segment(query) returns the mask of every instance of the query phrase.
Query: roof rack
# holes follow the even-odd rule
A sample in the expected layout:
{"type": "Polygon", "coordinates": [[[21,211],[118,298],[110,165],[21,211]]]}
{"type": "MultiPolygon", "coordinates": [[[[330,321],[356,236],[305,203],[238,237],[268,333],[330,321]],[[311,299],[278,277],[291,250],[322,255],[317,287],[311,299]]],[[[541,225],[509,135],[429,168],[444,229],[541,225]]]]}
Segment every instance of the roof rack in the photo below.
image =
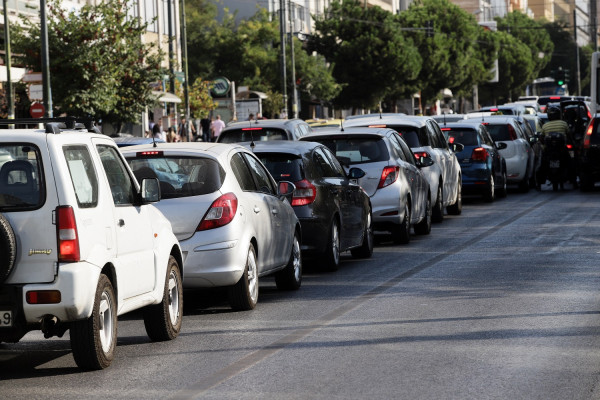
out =
{"type": "Polygon", "coordinates": [[[88,132],[101,133],[95,125],[94,120],[90,117],[59,117],[55,118],[28,118],[6,119],[0,119],[0,125],[11,125],[36,124],[45,123],[45,132],[48,133],[59,134],[62,129],[87,129],[88,132]]]}

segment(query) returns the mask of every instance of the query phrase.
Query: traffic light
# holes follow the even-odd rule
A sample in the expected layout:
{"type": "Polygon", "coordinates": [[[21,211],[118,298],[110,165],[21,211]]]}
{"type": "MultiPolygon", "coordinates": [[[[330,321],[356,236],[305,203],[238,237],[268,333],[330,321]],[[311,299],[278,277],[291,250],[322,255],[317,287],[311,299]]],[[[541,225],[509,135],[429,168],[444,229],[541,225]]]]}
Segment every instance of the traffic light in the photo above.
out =
{"type": "Polygon", "coordinates": [[[555,78],[557,85],[561,86],[565,84],[565,70],[562,69],[562,67],[559,67],[555,74],[555,78]]]}
{"type": "Polygon", "coordinates": [[[564,72],[564,79],[565,83],[569,83],[570,81],[570,71],[569,69],[565,69],[564,72]]]}

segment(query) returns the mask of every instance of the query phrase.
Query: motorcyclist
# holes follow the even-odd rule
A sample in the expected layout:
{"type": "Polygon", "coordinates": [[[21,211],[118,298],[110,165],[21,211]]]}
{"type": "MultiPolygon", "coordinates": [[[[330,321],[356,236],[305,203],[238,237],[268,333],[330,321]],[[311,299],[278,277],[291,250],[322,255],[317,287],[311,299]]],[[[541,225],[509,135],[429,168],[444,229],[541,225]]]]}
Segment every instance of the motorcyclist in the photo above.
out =
{"type": "MultiPolygon", "coordinates": [[[[549,106],[547,112],[549,121],[542,126],[542,143],[545,143],[547,137],[552,133],[559,133],[563,135],[565,144],[573,144],[573,140],[569,126],[566,121],[562,120],[562,113],[560,108],[556,106],[549,106]]],[[[567,170],[567,176],[575,188],[577,185],[575,170],[570,156],[565,147],[564,152],[564,158],[567,162],[564,166],[567,170]]],[[[548,160],[546,159],[543,161],[544,171],[546,171],[548,160]]],[[[541,181],[546,181],[543,177],[541,181]]],[[[544,151],[546,146],[544,145],[544,151]]]]}

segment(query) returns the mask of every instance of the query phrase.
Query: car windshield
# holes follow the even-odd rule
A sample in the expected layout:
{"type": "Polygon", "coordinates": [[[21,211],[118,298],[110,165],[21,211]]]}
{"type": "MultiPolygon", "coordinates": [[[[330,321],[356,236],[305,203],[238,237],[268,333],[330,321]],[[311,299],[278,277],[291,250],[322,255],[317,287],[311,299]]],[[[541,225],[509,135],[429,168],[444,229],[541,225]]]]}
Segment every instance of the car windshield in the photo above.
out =
{"type": "Polygon", "coordinates": [[[286,140],[288,139],[285,130],[277,128],[249,127],[247,128],[233,129],[222,132],[219,139],[219,142],[226,143],[234,143],[254,141],[286,140]]]}
{"type": "Polygon", "coordinates": [[[448,136],[448,143],[459,143],[465,146],[474,146],[478,145],[477,134],[474,129],[457,128],[453,128],[445,132],[448,136]]]}
{"type": "Polygon", "coordinates": [[[35,146],[27,144],[11,144],[0,144],[0,210],[32,209],[40,207],[43,203],[45,197],[43,189],[43,178],[40,174],[40,155],[39,150],[35,146]]]}
{"type": "Polygon", "coordinates": [[[271,174],[276,181],[286,180],[287,181],[296,182],[303,179],[302,160],[296,156],[290,154],[268,153],[255,153],[271,174]]]}
{"type": "Polygon", "coordinates": [[[130,156],[127,160],[138,181],[144,178],[158,178],[160,186],[162,198],[176,198],[208,194],[216,191],[221,187],[225,177],[225,172],[216,160],[203,157],[173,156],[164,157],[160,155],[147,155],[139,154],[134,158],[130,156]]]}
{"type": "Polygon", "coordinates": [[[318,139],[316,140],[329,148],[343,164],[355,164],[385,161],[389,160],[389,154],[385,143],[382,138],[378,137],[368,138],[363,137],[359,138],[344,137],[342,138],[336,138],[318,139]]]}

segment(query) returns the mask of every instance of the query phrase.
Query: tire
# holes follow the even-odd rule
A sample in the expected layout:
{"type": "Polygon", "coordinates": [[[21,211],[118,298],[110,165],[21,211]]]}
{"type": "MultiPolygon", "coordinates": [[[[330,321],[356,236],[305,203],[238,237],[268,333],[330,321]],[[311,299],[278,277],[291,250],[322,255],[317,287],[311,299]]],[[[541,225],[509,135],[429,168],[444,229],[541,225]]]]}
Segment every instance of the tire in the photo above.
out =
{"type": "Polygon", "coordinates": [[[426,210],[424,218],[417,224],[414,227],[415,234],[422,235],[428,235],[431,231],[432,215],[431,200],[429,196],[426,203],[426,210]]]}
{"type": "Polygon", "coordinates": [[[507,178],[506,171],[504,171],[502,177],[502,186],[498,191],[497,189],[496,194],[497,198],[503,198],[507,196],[507,178]]]}
{"type": "Polygon", "coordinates": [[[457,190],[457,196],[456,200],[454,204],[448,206],[447,209],[448,214],[453,215],[460,215],[462,212],[462,180],[460,179],[458,183],[457,190]]]}
{"type": "Polygon", "coordinates": [[[323,260],[323,266],[325,270],[331,271],[335,271],[339,269],[340,261],[340,248],[339,225],[335,217],[329,231],[329,237],[323,260]]]}
{"type": "Polygon", "coordinates": [[[441,181],[438,186],[436,203],[434,205],[432,209],[432,221],[437,223],[442,222],[444,217],[443,194],[443,187],[441,181]]]}
{"type": "Polygon", "coordinates": [[[302,273],[302,261],[300,245],[297,233],[294,236],[289,262],[284,269],[278,272],[275,276],[276,287],[280,290],[297,290],[301,287],[302,273]]]}
{"type": "Polygon", "coordinates": [[[399,244],[406,244],[410,242],[410,218],[411,220],[410,209],[407,202],[405,204],[405,208],[404,217],[402,221],[398,226],[394,228],[392,232],[393,238],[394,243],[399,244]]]}
{"type": "Polygon", "coordinates": [[[113,359],[117,340],[117,301],[113,287],[110,281],[106,275],[101,274],[98,283],[94,299],[94,304],[91,316],[85,320],[73,322],[70,328],[70,340],[74,358],[77,365],[81,368],[87,370],[100,370],[108,367],[111,363],[113,359]]]}
{"type": "Polygon", "coordinates": [[[483,197],[484,201],[489,202],[493,202],[495,199],[495,189],[494,172],[492,172],[487,186],[484,193],[483,192],[483,197]]]}
{"type": "Polygon", "coordinates": [[[0,283],[4,282],[11,272],[14,267],[16,259],[17,248],[15,235],[9,222],[1,213],[0,215],[0,283]]]}
{"type": "Polygon", "coordinates": [[[351,250],[351,253],[354,258],[370,258],[373,253],[374,241],[374,237],[372,227],[372,215],[370,209],[367,214],[367,220],[365,225],[365,229],[363,235],[363,241],[360,247],[355,248],[351,250]]]}
{"type": "Polygon", "coordinates": [[[254,248],[251,244],[249,248],[244,272],[239,281],[234,285],[229,288],[228,292],[229,302],[232,309],[240,311],[247,311],[255,308],[258,300],[258,271],[256,257],[256,253],[254,248]]]}
{"type": "Polygon", "coordinates": [[[162,302],[156,305],[147,306],[144,310],[143,315],[145,328],[149,338],[153,341],[166,341],[175,339],[178,335],[181,329],[183,313],[183,289],[181,272],[178,263],[174,257],[170,256],[167,269],[162,302]]]}

